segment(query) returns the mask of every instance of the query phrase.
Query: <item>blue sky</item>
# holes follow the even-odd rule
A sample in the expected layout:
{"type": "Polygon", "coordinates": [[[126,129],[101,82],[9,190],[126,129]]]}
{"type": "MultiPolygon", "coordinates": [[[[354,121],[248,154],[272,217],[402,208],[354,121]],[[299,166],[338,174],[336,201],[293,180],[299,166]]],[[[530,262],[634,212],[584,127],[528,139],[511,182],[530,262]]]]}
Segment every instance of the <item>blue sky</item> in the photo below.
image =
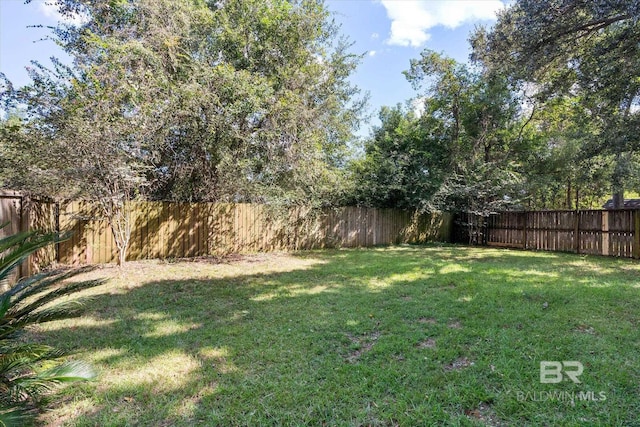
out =
{"type": "MultiPolygon", "coordinates": [[[[363,125],[359,135],[368,135],[370,126],[378,123],[377,112],[381,106],[402,103],[417,95],[401,72],[409,68],[410,59],[419,57],[420,52],[426,48],[441,52],[461,62],[468,60],[469,50],[467,39],[476,24],[489,25],[495,20],[495,11],[504,6],[499,0],[328,0],[326,4],[335,14],[336,20],[342,24],[342,33],[347,36],[355,43],[352,49],[356,53],[367,53],[360,66],[352,78],[353,82],[370,94],[370,111],[372,115],[370,122],[363,125]]],[[[56,13],[51,0],[35,0],[25,5],[22,0],[0,0],[0,70],[18,87],[29,82],[25,68],[34,59],[49,65],[49,56],[56,56],[63,59],[67,58],[51,40],[43,40],[50,32],[45,28],[27,28],[31,25],[54,25],[60,17],[56,13]]]]}

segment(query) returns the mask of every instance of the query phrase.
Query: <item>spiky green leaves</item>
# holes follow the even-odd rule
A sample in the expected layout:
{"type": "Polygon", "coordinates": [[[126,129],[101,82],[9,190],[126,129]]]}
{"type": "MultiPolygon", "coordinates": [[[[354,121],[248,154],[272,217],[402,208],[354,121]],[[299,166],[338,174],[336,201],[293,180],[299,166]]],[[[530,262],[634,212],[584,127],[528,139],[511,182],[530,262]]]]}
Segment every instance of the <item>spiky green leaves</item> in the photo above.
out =
{"type": "MultiPolygon", "coordinates": [[[[49,365],[51,361],[61,357],[62,353],[47,345],[25,341],[22,336],[28,326],[79,315],[83,304],[83,298],[68,299],[71,295],[103,283],[98,280],[71,282],[66,281],[86,269],[65,271],[55,271],[38,274],[20,281],[14,286],[0,295],[0,426],[22,426],[30,424],[35,413],[37,397],[58,385],[74,381],[93,379],[96,373],[85,362],[71,361],[43,369],[43,365],[49,365]]],[[[7,278],[11,272],[33,252],[49,244],[57,242],[66,237],[55,234],[39,234],[35,232],[25,232],[0,239],[0,281],[7,278]]]]}

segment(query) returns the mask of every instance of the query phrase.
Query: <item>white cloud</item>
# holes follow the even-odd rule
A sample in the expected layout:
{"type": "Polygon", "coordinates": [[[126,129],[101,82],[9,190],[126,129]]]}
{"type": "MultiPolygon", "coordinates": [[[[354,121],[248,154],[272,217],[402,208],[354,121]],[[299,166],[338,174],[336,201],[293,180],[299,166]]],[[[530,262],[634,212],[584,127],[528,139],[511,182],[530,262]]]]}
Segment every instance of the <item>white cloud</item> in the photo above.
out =
{"type": "Polygon", "coordinates": [[[36,4],[40,13],[51,20],[57,22],[61,22],[66,24],[77,25],[81,25],[87,21],[87,17],[83,14],[79,14],[74,16],[66,16],[60,13],[59,10],[58,2],[54,0],[39,0],[36,4]]]}
{"type": "Polygon", "coordinates": [[[377,51],[376,50],[372,50],[368,52],[368,55],[371,57],[375,56],[377,53],[377,51]]]}
{"type": "Polygon", "coordinates": [[[496,12],[506,6],[499,0],[433,0],[429,1],[411,0],[400,1],[396,0],[380,0],[385,9],[391,22],[390,38],[386,42],[393,45],[420,47],[431,37],[428,30],[439,25],[454,29],[463,24],[479,21],[496,19],[496,12]]]}
{"type": "Polygon", "coordinates": [[[375,32],[371,34],[371,39],[375,39],[374,40],[379,38],[379,34],[376,32],[375,32]]]}
{"type": "Polygon", "coordinates": [[[425,105],[426,97],[416,97],[410,101],[410,107],[416,117],[420,117],[424,114],[426,107],[425,105]]]}

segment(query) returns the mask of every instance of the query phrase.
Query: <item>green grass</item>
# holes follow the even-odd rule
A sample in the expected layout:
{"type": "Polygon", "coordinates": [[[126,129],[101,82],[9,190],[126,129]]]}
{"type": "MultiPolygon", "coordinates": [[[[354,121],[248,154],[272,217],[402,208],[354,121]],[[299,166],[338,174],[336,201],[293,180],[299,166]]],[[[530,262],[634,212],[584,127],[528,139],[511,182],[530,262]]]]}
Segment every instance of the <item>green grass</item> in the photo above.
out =
{"type": "Polygon", "coordinates": [[[124,273],[110,267],[90,274],[114,276],[108,284],[90,291],[96,295],[83,318],[51,324],[34,332],[40,340],[72,352],[72,357],[91,361],[101,373],[97,381],[66,388],[54,396],[54,410],[42,416],[42,423],[79,426],[304,425],[603,425],[636,425],[640,406],[640,264],[630,260],[451,246],[404,247],[254,256],[228,263],[187,262],[165,263],[157,261],[132,264],[124,273]],[[540,361],[579,361],[585,366],[580,383],[540,384],[540,361]],[[579,392],[604,393],[605,401],[582,401],[579,392]],[[551,392],[562,393],[562,399],[549,399],[551,392]]]}

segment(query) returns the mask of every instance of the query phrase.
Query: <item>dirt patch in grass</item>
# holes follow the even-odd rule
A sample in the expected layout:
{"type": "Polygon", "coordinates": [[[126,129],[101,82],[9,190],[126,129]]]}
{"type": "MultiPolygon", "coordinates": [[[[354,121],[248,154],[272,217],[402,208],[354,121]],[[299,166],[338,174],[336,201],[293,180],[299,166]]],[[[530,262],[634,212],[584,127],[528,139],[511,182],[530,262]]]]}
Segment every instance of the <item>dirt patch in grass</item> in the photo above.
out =
{"type": "Polygon", "coordinates": [[[445,365],[444,368],[445,371],[453,371],[462,369],[474,365],[474,362],[469,360],[467,357],[463,357],[457,359],[449,364],[445,365]]]}
{"type": "Polygon", "coordinates": [[[354,346],[358,346],[358,348],[347,355],[344,359],[349,363],[354,363],[364,354],[371,350],[380,336],[381,335],[379,331],[374,331],[369,334],[365,334],[360,336],[355,336],[347,333],[347,336],[354,346]]]}
{"type": "Polygon", "coordinates": [[[461,321],[455,320],[448,323],[447,326],[452,329],[461,329],[462,327],[461,321]]]}
{"type": "Polygon", "coordinates": [[[584,324],[580,324],[572,331],[576,332],[583,333],[591,335],[595,335],[596,333],[595,329],[592,327],[584,324]]]}
{"type": "Polygon", "coordinates": [[[465,415],[471,418],[481,421],[484,425],[488,426],[497,427],[506,425],[500,421],[493,410],[490,405],[484,402],[480,402],[477,408],[469,410],[465,410],[465,415]]]}
{"type": "Polygon", "coordinates": [[[433,324],[431,325],[437,324],[437,320],[434,318],[430,318],[422,317],[418,319],[419,322],[425,324],[433,324]]]}
{"type": "Polygon", "coordinates": [[[426,340],[422,341],[418,344],[418,347],[422,349],[434,349],[436,346],[436,341],[432,338],[427,338],[426,340]]]}

